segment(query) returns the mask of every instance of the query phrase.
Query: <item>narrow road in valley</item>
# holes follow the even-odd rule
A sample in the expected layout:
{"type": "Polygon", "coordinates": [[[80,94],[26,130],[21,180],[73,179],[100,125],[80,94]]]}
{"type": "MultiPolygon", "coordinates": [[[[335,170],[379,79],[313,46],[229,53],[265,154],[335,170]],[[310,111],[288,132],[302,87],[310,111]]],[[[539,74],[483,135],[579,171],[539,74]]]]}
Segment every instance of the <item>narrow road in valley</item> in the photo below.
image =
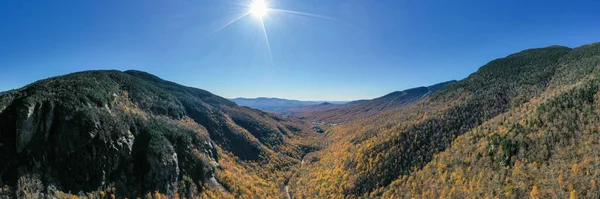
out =
{"type": "MultiPolygon", "coordinates": [[[[285,191],[288,199],[291,199],[291,196],[289,190],[290,189],[289,185],[289,181],[291,178],[291,177],[290,175],[290,179],[288,179],[288,182],[285,186],[285,191]]],[[[305,154],[302,158],[300,166],[300,170],[301,169],[303,168],[304,160],[304,159],[306,155],[305,154]]]]}
{"type": "Polygon", "coordinates": [[[287,196],[288,199],[292,199],[291,198],[289,191],[289,186],[287,185],[286,184],[285,189],[287,196]]]}

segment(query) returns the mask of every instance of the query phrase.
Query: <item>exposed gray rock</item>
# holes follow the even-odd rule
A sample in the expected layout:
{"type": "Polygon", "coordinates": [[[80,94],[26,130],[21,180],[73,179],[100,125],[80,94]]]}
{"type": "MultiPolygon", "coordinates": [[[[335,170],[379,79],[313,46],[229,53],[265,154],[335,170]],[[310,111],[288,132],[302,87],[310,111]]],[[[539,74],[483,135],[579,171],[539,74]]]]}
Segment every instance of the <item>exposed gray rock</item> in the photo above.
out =
{"type": "Polygon", "coordinates": [[[177,154],[173,148],[169,143],[167,147],[168,149],[161,152],[156,151],[148,153],[148,166],[150,167],[149,171],[147,175],[147,179],[156,187],[153,188],[160,190],[168,190],[173,182],[177,182],[180,172],[178,163],[177,154]]]}
{"type": "Polygon", "coordinates": [[[34,124],[34,119],[33,115],[35,107],[35,105],[29,105],[24,108],[25,110],[25,114],[23,119],[18,123],[17,130],[17,141],[16,145],[17,149],[17,153],[21,153],[23,150],[29,143],[33,137],[35,133],[34,124]]]}
{"type": "Polygon", "coordinates": [[[128,155],[131,154],[135,138],[133,134],[128,130],[126,134],[126,135],[123,136],[118,138],[116,142],[118,146],[118,149],[122,149],[122,150],[124,153],[124,155],[128,155]]]}

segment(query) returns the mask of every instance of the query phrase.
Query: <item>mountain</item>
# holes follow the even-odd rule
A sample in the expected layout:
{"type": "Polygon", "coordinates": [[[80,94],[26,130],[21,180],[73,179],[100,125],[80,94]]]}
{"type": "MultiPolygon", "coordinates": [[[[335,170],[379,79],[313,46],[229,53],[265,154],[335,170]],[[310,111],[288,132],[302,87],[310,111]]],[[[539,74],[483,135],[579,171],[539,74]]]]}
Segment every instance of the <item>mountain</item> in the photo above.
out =
{"type": "Polygon", "coordinates": [[[356,101],[351,101],[344,104],[346,105],[351,105],[360,104],[368,101],[370,100],[354,100],[356,101]]]}
{"type": "Polygon", "coordinates": [[[600,198],[600,155],[600,135],[598,129],[600,122],[600,42],[575,48],[556,46],[526,50],[490,62],[466,78],[443,88],[430,96],[410,105],[390,109],[354,118],[329,130],[324,135],[329,144],[320,151],[306,155],[302,168],[288,184],[293,187],[292,196],[296,198],[466,198],[527,198],[600,198]]]}
{"type": "MultiPolygon", "coordinates": [[[[589,198],[600,197],[600,45],[596,43],[573,48],[554,46],[525,50],[487,63],[465,79],[393,93],[376,99],[323,111],[310,112],[312,118],[297,119],[287,118],[241,106],[203,90],[179,85],[140,71],[88,71],[42,80],[0,95],[0,198],[86,198],[135,197],[160,198],[589,198]],[[315,130],[315,125],[331,122],[328,128],[315,130]]],[[[321,102],[313,107],[340,106],[321,102]]]]}
{"type": "MultiPolygon", "coordinates": [[[[303,106],[316,105],[326,102],[324,101],[304,101],[294,100],[275,98],[268,98],[260,97],[258,98],[237,98],[230,100],[241,106],[245,106],[256,109],[272,112],[278,112],[285,111],[285,109],[303,107],[303,106]]],[[[347,102],[339,101],[332,101],[326,103],[338,104],[342,104],[347,102]]]]}
{"type": "Polygon", "coordinates": [[[456,82],[457,81],[449,81],[426,87],[421,87],[409,89],[402,91],[397,91],[372,100],[363,100],[351,102],[340,106],[309,106],[290,110],[295,116],[314,120],[325,121],[332,123],[338,123],[360,118],[371,116],[380,112],[412,104],[430,95],[443,88],[456,82]]]}
{"type": "Polygon", "coordinates": [[[331,110],[358,104],[369,101],[367,100],[357,100],[341,104],[337,104],[326,102],[321,103],[321,104],[302,106],[303,107],[289,108],[284,110],[278,111],[281,115],[298,117],[305,118],[309,117],[309,115],[315,112],[319,112],[331,110]]]}
{"type": "Polygon", "coordinates": [[[280,189],[285,169],[300,162],[301,157],[308,151],[313,150],[310,126],[305,123],[282,118],[275,115],[239,106],[228,100],[203,90],[179,85],[141,71],[85,71],[38,81],[22,88],[0,95],[0,185],[8,186],[0,195],[23,197],[35,197],[42,193],[50,194],[56,197],[69,197],[67,193],[88,193],[94,195],[113,194],[120,197],[138,197],[147,193],[166,194],[170,197],[177,195],[192,197],[237,197],[250,194],[280,197],[283,193],[280,189]],[[14,187],[14,195],[8,194],[10,187],[14,187]]]}

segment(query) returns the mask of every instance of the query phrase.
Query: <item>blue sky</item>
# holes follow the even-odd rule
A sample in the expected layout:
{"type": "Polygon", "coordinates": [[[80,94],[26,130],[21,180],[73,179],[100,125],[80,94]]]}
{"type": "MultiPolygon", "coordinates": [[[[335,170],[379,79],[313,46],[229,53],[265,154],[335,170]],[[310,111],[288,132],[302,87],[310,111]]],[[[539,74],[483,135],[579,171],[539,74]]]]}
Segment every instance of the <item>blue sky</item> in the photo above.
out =
{"type": "Polygon", "coordinates": [[[7,90],[21,87],[36,80],[78,71],[95,69],[142,70],[181,84],[201,88],[225,97],[278,97],[306,100],[348,100],[378,97],[393,91],[432,84],[453,79],[462,79],[489,61],[527,48],[560,45],[575,47],[584,44],[600,41],[600,1],[592,0],[565,1],[543,0],[485,0],[456,0],[270,0],[270,7],[323,15],[336,20],[331,20],[281,13],[269,12],[264,20],[272,52],[272,63],[269,55],[259,19],[247,17],[218,32],[210,34],[248,9],[239,5],[249,4],[251,0],[111,0],[96,1],[88,0],[53,1],[43,0],[2,0],[0,6],[0,90],[7,90]]]}

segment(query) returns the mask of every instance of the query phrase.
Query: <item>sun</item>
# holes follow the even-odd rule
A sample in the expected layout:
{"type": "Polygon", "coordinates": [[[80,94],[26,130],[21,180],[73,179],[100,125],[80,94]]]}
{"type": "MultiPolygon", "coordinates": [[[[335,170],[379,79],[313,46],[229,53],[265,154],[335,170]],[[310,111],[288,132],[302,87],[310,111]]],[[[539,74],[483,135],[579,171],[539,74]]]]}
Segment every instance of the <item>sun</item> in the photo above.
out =
{"type": "Polygon", "coordinates": [[[252,4],[250,6],[250,11],[252,14],[254,16],[261,19],[266,15],[269,9],[267,4],[265,0],[254,0],[252,4]]]}
{"type": "Polygon", "coordinates": [[[271,0],[244,0],[247,1],[252,1],[247,4],[241,5],[247,9],[247,10],[236,18],[228,22],[211,33],[209,34],[211,35],[216,33],[247,17],[247,16],[252,15],[257,19],[255,22],[259,22],[258,27],[262,30],[271,62],[274,63],[272,54],[271,50],[271,46],[267,32],[264,18],[270,13],[282,13],[302,16],[328,20],[332,21],[336,21],[336,19],[325,16],[309,13],[291,10],[282,9],[275,6],[271,8],[269,7],[268,3],[271,0]]]}

